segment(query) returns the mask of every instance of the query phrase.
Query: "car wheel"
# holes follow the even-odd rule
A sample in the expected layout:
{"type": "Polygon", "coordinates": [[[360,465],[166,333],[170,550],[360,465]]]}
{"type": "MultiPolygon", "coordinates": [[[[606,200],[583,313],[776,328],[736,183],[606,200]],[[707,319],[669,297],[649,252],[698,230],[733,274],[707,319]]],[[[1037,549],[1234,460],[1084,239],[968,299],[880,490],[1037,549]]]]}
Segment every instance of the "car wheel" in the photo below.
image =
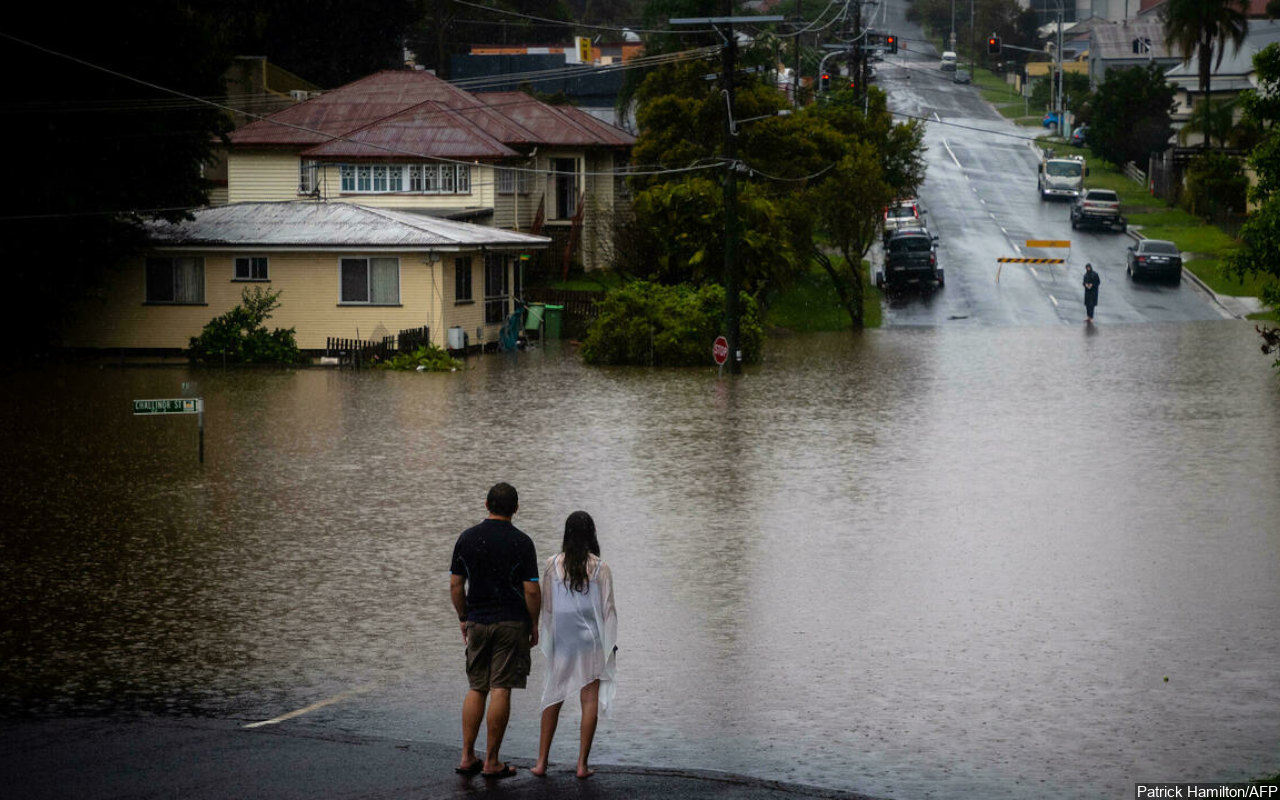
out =
{"type": "Polygon", "coordinates": [[[875,284],[877,288],[882,291],[884,290],[885,281],[884,280],[884,275],[883,271],[877,271],[875,275],[875,284]]]}
{"type": "Polygon", "coordinates": [[[944,271],[941,269],[937,269],[937,284],[939,288],[945,287],[944,271]]]}
{"type": "Polygon", "coordinates": [[[1134,278],[1133,273],[1131,265],[1126,265],[1126,271],[1127,277],[1131,280],[1134,278]]]}

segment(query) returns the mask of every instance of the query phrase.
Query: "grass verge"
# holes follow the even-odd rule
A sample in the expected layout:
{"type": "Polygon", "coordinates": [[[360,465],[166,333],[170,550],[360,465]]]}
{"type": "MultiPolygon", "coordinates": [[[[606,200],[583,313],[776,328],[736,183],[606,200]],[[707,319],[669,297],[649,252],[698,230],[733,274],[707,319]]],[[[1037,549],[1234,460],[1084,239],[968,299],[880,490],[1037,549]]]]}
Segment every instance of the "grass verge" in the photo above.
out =
{"type": "MultiPolygon", "coordinates": [[[[798,277],[790,288],[773,299],[765,315],[766,327],[783,328],[796,332],[814,332],[848,330],[853,326],[850,316],[840,303],[827,273],[818,265],[811,265],[808,272],[798,277]]],[[[865,328],[881,327],[882,321],[881,295],[870,279],[870,263],[863,261],[863,280],[864,294],[863,311],[865,328]]]]}

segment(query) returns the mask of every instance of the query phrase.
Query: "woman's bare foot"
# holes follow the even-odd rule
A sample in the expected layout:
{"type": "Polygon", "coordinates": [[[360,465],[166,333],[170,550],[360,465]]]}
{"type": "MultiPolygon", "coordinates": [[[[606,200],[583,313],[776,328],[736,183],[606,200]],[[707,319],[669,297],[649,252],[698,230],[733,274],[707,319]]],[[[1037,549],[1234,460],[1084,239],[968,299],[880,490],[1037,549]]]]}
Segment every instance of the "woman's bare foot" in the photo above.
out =
{"type": "Polygon", "coordinates": [[[576,774],[577,778],[584,779],[591,777],[595,774],[594,770],[579,764],[576,774]]]}
{"type": "Polygon", "coordinates": [[[534,775],[538,777],[545,777],[546,775],[547,764],[543,762],[537,762],[529,771],[534,775]]]}

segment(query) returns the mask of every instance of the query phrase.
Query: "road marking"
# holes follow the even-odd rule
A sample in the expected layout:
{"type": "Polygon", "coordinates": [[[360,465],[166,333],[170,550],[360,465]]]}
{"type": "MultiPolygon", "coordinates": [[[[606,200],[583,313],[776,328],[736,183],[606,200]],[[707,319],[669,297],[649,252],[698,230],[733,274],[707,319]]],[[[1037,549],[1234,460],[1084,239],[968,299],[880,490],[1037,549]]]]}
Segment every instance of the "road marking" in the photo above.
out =
{"type": "Polygon", "coordinates": [[[1039,275],[1037,270],[1033,267],[1028,267],[1029,271],[1037,278],[1039,278],[1039,275]]]}
{"type": "Polygon", "coordinates": [[[1056,307],[1060,306],[1054,295],[1050,294],[1048,296],[1055,306],[1056,307]]]}
{"type": "Polygon", "coordinates": [[[368,684],[338,694],[300,709],[295,710],[271,719],[243,725],[246,730],[280,723],[339,702],[368,691],[373,688],[374,684],[368,684]]]}
{"type": "MultiPolygon", "coordinates": [[[[943,139],[942,143],[955,164],[958,168],[963,169],[963,167],[954,153],[951,149],[947,140],[943,139]]],[[[935,114],[936,117],[936,111],[935,114]]]]}

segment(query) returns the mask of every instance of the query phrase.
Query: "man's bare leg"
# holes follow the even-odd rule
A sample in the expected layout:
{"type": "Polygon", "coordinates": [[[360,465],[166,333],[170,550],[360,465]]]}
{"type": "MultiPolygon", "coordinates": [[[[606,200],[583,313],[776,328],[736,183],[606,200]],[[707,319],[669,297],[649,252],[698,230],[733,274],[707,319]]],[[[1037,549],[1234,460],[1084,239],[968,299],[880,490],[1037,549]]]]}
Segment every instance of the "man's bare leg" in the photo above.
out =
{"type": "Polygon", "coordinates": [[[484,717],[487,695],[483,692],[471,689],[464,698],[462,717],[463,737],[463,749],[459,769],[465,769],[474,768],[474,764],[479,760],[475,753],[475,743],[477,739],[480,724],[484,717]]]}
{"type": "Polygon", "coordinates": [[[532,774],[541,777],[545,776],[548,763],[550,747],[558,725],[558,720],[563,703],[557,703],[543,709],[541,720],[541,727],[538,760],[534,767],[530,770],[532,774]]]}
{"type": "Polygon", "coordinates": [[[487,750],[483,769],[484,773],[496,773],[501,771],[504,767],[499,758],[499,752],[509,719],[510,711],[510,688],[491,688],[486,721],[487,737],[487,750]]]}
{"type": "Polygon", "coordinates": [[[587,778],[595,773],[588,766],[590,752],[597,725],[599,693],[599,681],[597,680],[584,687],[580,693],[582,712],[579,757],[577,767],[577,778],[587,778]]]}

